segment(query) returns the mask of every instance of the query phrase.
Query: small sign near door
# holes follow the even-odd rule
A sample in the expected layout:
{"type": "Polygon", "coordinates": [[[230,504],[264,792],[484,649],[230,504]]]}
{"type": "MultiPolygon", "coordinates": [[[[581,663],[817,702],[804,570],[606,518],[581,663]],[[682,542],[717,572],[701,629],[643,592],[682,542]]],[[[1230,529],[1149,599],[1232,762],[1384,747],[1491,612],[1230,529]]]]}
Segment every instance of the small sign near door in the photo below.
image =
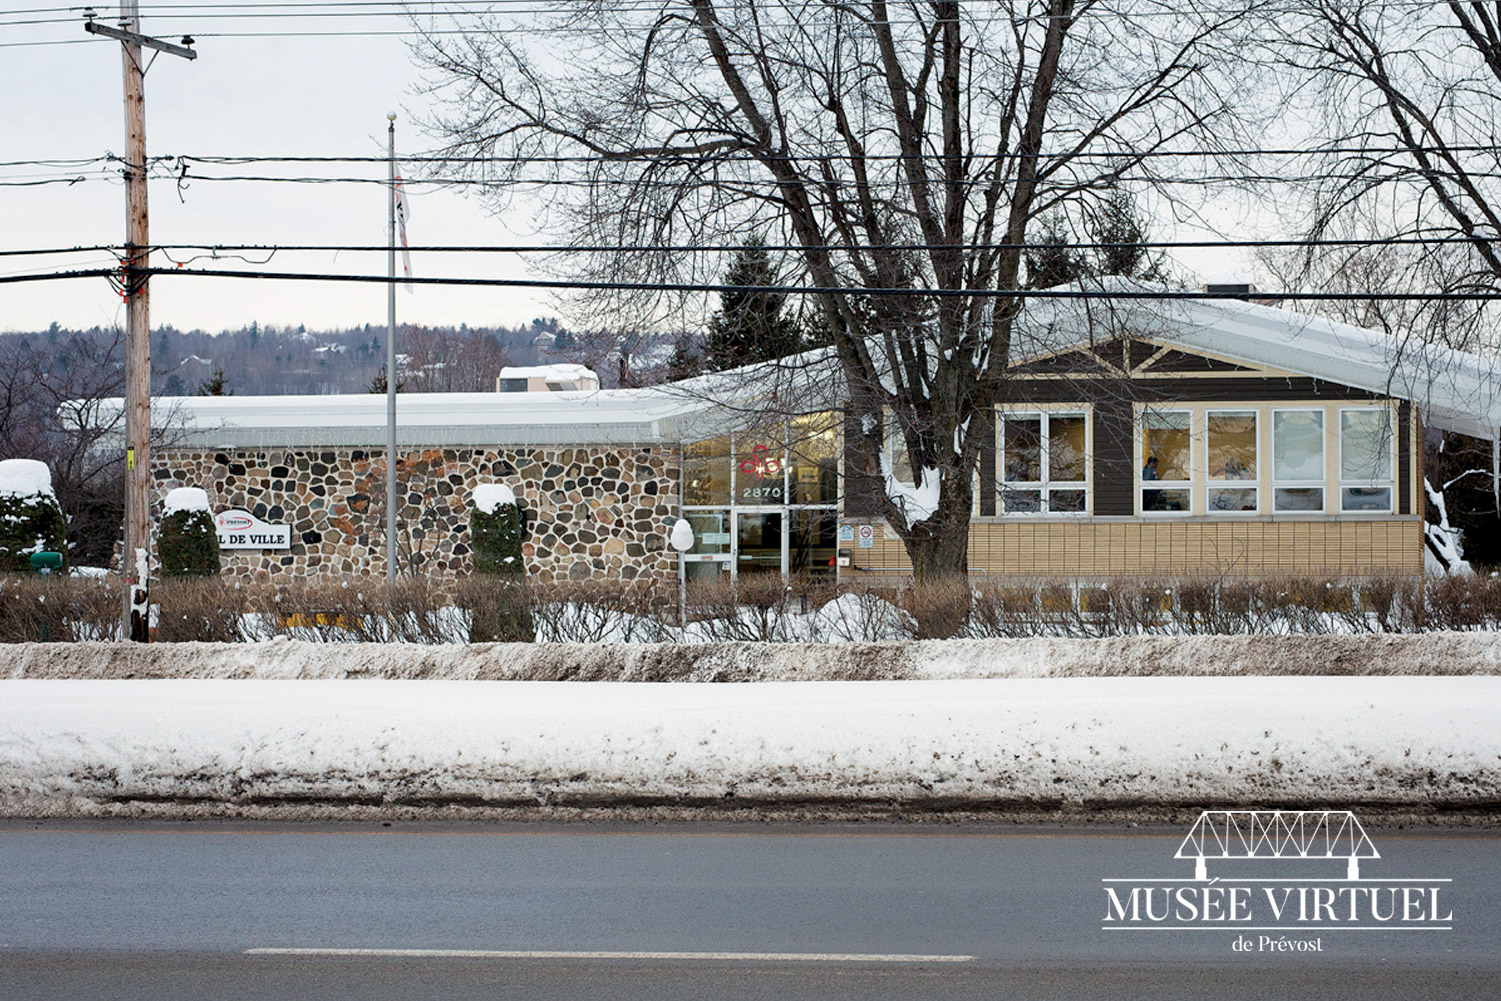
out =
{"type": "Polygon", "coordinates": [[[839,527],[838,541],[841,543],[851,543],[855,541],[855,526],[848,524],[841,524],[839,527]]]}

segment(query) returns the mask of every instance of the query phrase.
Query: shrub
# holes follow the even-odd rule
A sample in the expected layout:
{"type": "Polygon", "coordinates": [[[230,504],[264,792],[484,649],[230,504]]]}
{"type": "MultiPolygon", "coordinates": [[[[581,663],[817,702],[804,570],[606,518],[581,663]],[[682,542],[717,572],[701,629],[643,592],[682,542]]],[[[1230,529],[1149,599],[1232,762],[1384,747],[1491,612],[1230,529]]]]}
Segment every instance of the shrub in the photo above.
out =
{"type": "Polygon", "coordinates": [[[165,577],[199,577],[218,574],[220,570],[220,551],[215,523],[209,511],[198,509],[180,509],[165,516],[159,525],[157,543],[161,572],[165,577]]]}
{"type": "Polygon", "coordinates": [[[901,604],[915,625],[913,639],[947,639],[963,633],[970,618],[973,595],[969,578],[964,575],[950,575],[922,581],[903,591],[901,604]]]}
{"type": "Polygon", "coordinates": [[[523,577],[526,572],[522,546],[523,538],[521,509],[510,490],[500,485],[491,484],[475,489],[474,505],[470,515],[470,525],[473,571],[477,574],[492,574],[516,578],[523,577]]]}
{"type": "Polygon", "coordinates": [[[28,459],[0,460],[0,572],[33,572],[30,555],[45,551],[66,553],[66,522],[52,489],[50,472],[44,463],[28,459]]]}
{"type": "Polygon", "coordinates": [[[667,582],[649,578],[639,578],[631,581],[610,580],[559,581],[549,585],[529,585],[526,589],[537,636],[544,641],[591,644],[606,642],[665,642],[673,637],[672,623],[677,619],[676,589],[667,582]]]}
{"type": "Polygon", "coordinates": [[[237,642],[246,639],[242,626],[251,606],[247,589],[211,573],[195,577],[190,575],[166,576],[151,589],[151,597],[158,607],[154,639],[163,642],[237,642]]]}
{"type": "Polygon", "coordinates": [[[470,518],[472,566],[477,579],[464,591],[469,619],[469,638],[471,642],[533,642],[536,637],[536,627],[522,582],[526,573],[523,549],[523,526],[521,510],[512,491],[502,484],[486,484],[475,488],[470,518]]]}
{"type": "Polygon", "coordinates": [[[469,622],[468,635],[469,642],[534,642],[537,636],[537,622],[532,613],[531,587],[522,580],[506,579],[495,573],[485,574],[480,573],[462,583],[458,589],[457,603],[467,614],[469,622]]]}

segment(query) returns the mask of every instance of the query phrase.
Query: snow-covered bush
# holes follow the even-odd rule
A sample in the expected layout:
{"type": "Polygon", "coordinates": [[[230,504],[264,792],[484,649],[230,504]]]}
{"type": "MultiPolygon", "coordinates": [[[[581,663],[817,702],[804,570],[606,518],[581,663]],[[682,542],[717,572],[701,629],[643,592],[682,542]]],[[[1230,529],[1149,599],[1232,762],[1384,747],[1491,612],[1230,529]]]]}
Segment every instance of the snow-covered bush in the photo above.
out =
{"type": "Polygon", "coordinates": [[[480,484],[473,490],[470,526],[473,571],[479,577],[499,577],[494,588],[469,590],[470,642],[532,642],[536,635],[536,627],[528,605],[523,581],[526,573],[522,544],[523,529],[521,511],[514,493],[504,484],[480,484]]]}
{"type": "Polygon", "coordinates": [[[44,463],[28,459],[7,459],[0,462],[0,572],[32,572],[31,554],[45,551],[65,553],[66,523],[52,487],[50,471],[44,463]]]}
{"type": "Polygon", "coordinates": [[[164,501],[163,514],[157,533],[157,546],[162,575],[167,576],[202,576],[220,573],[220,552],[215,524],[206,492],[202,488],[180,487],[169,491],[164,501]]]}
{"type": "Polygon", "coordinates": [[[519,504],[513,492],[503,484],[480,484],[473,492],[470,525],[474,573],[497,574],[513,577],[523,577],[526,571],[522,548],[522,522],[519,504]]]}
{"type": "Polygon", "coordinates": [[[876,593],[852,591],[824,604],[814,616],[812,625],[813,639],[825,642],[871,642],[898,641],[912,638],[917,630],[916,622],[903,611],[876,593]]]}

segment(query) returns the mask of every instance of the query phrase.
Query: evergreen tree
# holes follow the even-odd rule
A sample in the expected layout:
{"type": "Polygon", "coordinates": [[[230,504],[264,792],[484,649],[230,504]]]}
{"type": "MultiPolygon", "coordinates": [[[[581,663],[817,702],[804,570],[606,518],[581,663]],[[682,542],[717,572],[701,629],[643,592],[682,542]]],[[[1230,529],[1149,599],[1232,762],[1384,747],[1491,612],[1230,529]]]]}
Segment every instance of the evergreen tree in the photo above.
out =
{"type": "Polygon", "coordinates": [[[1081,253],[1072,246],[1073,241],[1066,218],[1061,214],[1055,213],[1042,220],[1029,243],[1034,247],[1026,252],[1025,258],[1029,287],[1037,289],[1053,288],[1076,280],[1084,274],[1086,266],[1081,253]]]}
{"type": "Polygon", "coordinates": [[[678,381],[699,375],[703,371],[704,361],[690,335],[682,334],[675,340],[672,354],[669,359],[667,375],[668,381],[678,381]]]}
{"type": "MultiPolygon", "coordinates": [[[[795,321],[783,315],[786,294],[738,288],[720,292],[721,309],[710,319],[707,344],[707,360],[709,369],[720,371],[761,361],[773,360],[795,354],[802,348],[802,336],[795,321]]],[[[758,238],[749,242],[738,252],[724,276],[723,284],[733,286],[772,286],[779,283],[764,242],[758,238]]]]}
{"type": "Polygon", "coordinates": [[[1171,277],[1165,253],[1141,246],[1151,239],[1149,225],[1141,214],[1134,197],[1125,189],[1116,189],[1103,201],[1085,213],[1081,227],[1084,243],[1096,245],[1082,248],[1074,246],[1074,227],[1063,213],[1055,213],[1041,220],[1030,241],[1035,246],[1025,254],[1029,287],[1044,289],[1086,279],[1119,276],[1167,284],[1171,277]]]}
{"type": "Polygon", "coordinates": [[[206,510],[178,510],[164,517],[159,524],[157,543],[162,574],[168,576],[204,576],[220,573],[220,550],[213,516],[206,510]]]}
{"type": "MultiPolygon", "coordinates": [[[[382,395],[386,394],[388,390],[385,365],[383,365],[377,374],[371,381],[369,385],[369,392],[373,394],[382,395]]],[[[405,383],[404,380],[398,379],[395,392],[399,393],[403,391],[405,383]]]]}
{"type": "Polygon", "coordinates": [[[1092,250],[1094,276],[1124,276],[1146,281],[1165,283],[1170,279],[1165,252],[1140,245],[1150,241],[1150,228],[1132,195],[1124,189],[1116,189],[1097,209],[1088,220],[1087,229],[1093,243],[1110,245],[1092,250]]]}
{"type": "Polygon", "coordinates": [[[477,577],[495,579],[495,588],[474,592],[470,632],[470,642],[532,642],[535,638],[535,623],[528,606],[524,582],[526,568],[523,551],[524,523],[519,505],[514,499],[509,502],[496,504],[488,511],[476,505],[470,512],[471,547],[473,572],[477,577]]]}
{"type": "Polygon", "coordinates": [[[222,369],[215,369],[211,377],[200,385],[196,393],[197,396],[234,396],[234,391],[227,386],[227,382],[222,369]]]}

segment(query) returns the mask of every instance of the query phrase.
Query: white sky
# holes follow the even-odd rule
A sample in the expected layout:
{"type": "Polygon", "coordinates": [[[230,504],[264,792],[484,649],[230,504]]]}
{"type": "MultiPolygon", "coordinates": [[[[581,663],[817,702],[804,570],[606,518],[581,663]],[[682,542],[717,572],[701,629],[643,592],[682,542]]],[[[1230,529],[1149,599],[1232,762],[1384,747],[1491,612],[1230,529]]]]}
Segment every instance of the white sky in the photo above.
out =
{"type": "MultiPolygon", "coordinates": [[[[384,155],[387,111],[397,111],[397,154],[425,146],[406,109],[421,106],[412,89],[419,76],[400,37],[203,38],[194,62],[161,54],[146,76],[147,155],[384,155]]],[[[30,29],[0,27],[0,43],[74,37],[91,39],[76,45],[0,48],[0,92],[7,94],[7,127],[0,160],[89,157],[124,151],[120,44],[86,35],[79,24],[30,29]]],[[[173,183],[156,180],[149,187],[153,243],[385,244],[386,189],[380,184],[190,183],[181,202],[173,183]]],[[[386,322],[386,290],[380,285],[157,278],[152,285],[152,323],[215,331],[251,322],[327,327],[386,322]]],[[[125,192],[121,181],[95,179],[73,185],[0,188],[0,250],[122,243],[125,192]]],[[[0,286],[0,331],[123,322],[120,299],[102,278],[0,286]]],[[[401,322],[514,324],[557,312],[544,292],[420,287],[397,296],[401,322]]],[[[461,193],[409,186],[410,240],[415,244],[501,244],[537,235],[512,232],[461,193]]],[[[266,265],[267,270],[386,273],[386,255],[283,254],[266,265]]],[[[509,256],[422,258],[413,260],[415,273],[525,277],[509,256]]],[[[109,266],[108,254],[58,258],[0,258],[0,274],[109,266]]],[[[318,169],[293,164],[214,168],[223,173],[315,173],[318,169]]],[[[176,42],[183,23],[146,16],[144,31],[176,42]]],[[[339,166],[340,174],[385,178],[384,163],[339,166]]],[[[40,5],[36,0],[0,0],[0,13],[40,5]]],[[[0,168],[0,179],[37,176],[36,168],[0,168]]],[[[400,22],[385,17],[377,26],[394,29],[400,22]]]]}
{"type": "MultiPolygon", "coordinates": [[[[212,30],[398,29],[398,17],[354,21],[194,21],[152,16],[148,0],[142,30],[174,42],[187,30],[199,37],[195,62],[161,54],[146,77],[148,155],[384,155],[386,112],[398,111],[398,155],[428,146],[410,118],[425,105],[414,89],[419,77],[401,37],[211,37],[212,30]]],[[[0,161],[90,157],[124,150],[120,44],[84,34],[82,22],[16,27],[43,0],[0,0],[0,92],[6,94],[6,129],[0,161]],[[20,47],[14,43],[81,39],[78,44],[20,47]]],[[[174,183],[155,179],[150,190],[152,243],[385,244],[386,192],[380,184],[298,184],[191,180],[180,201],[174,183]]],[[[325,328],[386,321],[386,292],[382,286],[157,277],[152,284],[152,324],[215,331],[251,322],[325,328]]],[[[124,239],[124,184],[99,177],[96,167],[90,180],[72,185],[0,188],[0,250],[119,243],[124,239]]],[[[123,305],[106,280],[97,279],[0,285],[0,332],[44,328],[53,321],[74,327],[123,323],[123,305]]],[[[503,223],[461,192],[409,186],[412,244],[548,243],[548,233],[530,231],[530,214],[523,205],[503,223]]],[[[560,310],[547,291],[421,287],[397,296],[400,322],[516,325],[560,310]]],[[[416,275],[530,276],[514,256],[418,255],[413,260],[416,275]]],[[[264,266],[269,270],[385,274],[385,255],[280,254],[264,266]]],[[[66,257],[0,258],[0,274],[111,266],[107,253],[66,257]]],[[[1195,273],[1216,275],[1247,269],[1227,252],[1195,251],[1182,259],[1195,273]]],[[[222,173],[315,173],[320,169],[299,164],[208,167],[222,173]]],[[[0,181],[65,175],[62,168],[0,167],[0,181]]],[[[384,163],[331,167],[339,173],[385,178],[384,163]]],[[[1173,235],[1159,224],[1159,239],[1173,235]]]]}

